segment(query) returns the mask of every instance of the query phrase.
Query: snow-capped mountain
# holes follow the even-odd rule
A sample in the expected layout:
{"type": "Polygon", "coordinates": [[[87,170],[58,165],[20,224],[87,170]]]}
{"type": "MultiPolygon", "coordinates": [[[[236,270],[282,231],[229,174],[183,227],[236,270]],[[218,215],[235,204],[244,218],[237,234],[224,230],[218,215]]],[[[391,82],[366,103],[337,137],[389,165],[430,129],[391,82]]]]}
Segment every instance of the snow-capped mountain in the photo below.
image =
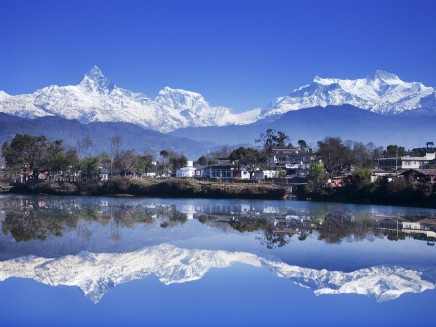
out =
{"type": "Polygon", "coordinates": [[[117,285],[137,279],[141,279],[153,273],[163,284],[180,283],[201,279],[211,268],[224,268],[236,263],[241,263],[270,270],[278,277],[286,278],[299,285],[313,289],[316,295],[327,294],[361,294],[374,297],[378,301],[384,301],[394,299],[405,293],[418,293],[435,288],[434,282],[423,279],[421,272],[399,267],[378,266],[350,272],[319,270],[294,266],[281,262],[262,258],[250,253],[191,249],[183,249],[167,244],[159,245],[128,253],[100,253],[82,252],[77,255],[70,255],[54,259],[30,256],[13,259],[0,262],[0,281],[13,277],[24,278],[30,278],[38,282],[53,286],[62,285],[79,287],[85,295],[95,302],[99,301],[106,292],[117,285]]]}
{"type": "Polygon", "coordinates": [[[160,91],[155,99],[151,99],[140,93],[136,93],[117,87],[104,76],[98,67],[94,66],[83,78],[78,85],[62,86],[53,85],[36,91],[30,94],[11,96],[0,90],[0,112],[26,118],[33,118],[47,116],[57,116],[68,119],[76,119],[82,123],[97,122],[127,122],[136,124],[148,129],[166,132],[182,127],[195,126],[218,126],[253,122],[261,110],[255,110],[242,115],[233,113],[226,107],[211,107],[203,96],[197,93],[166,87],[160,91]]]}
{"type": "Polygon", "coordinates": [[[315,77],[312,83],[298,88],[287,96],[279,97],[274,100],[266,107],[262,111],[260,118],[284,114],[289,111],[319,106],[324,107],[331,105],[338,105],[349,104],[359,108],[382,114],[395,114],[410,110],[419,109],[431,109],[436,111],[435,90],[433,87],[427,87],[418,82],[404,82],[398,76],[384,71],[379,70],[365,78],[353,80],[345,80],[333,78],[325,78],[315,77]]]}
{"type": "Polygon", "coordinates": [[[97,122],[129,122],[150,129],[162,132],[168,132],[184,127],[199,127],[249,124],[268,117],[274,119],[289,111],[320,106],[339,105],[347,104],[379,114],[395,114],[407,111],[412,112],[423,111],[436,113],[436,90],[432,87],[427,87],[418,82],[404,82],[396,75],[379,70],[365,78],[353,80],[315,77],[312,83],[298,88],[287,96],[279,97],[262,109],[255,109],[237,114],[225,107],[212,107],[201,94],[180,89],[163,88],[154,99],[141,94],[117,87],[104,76],[98,67],[94,66],[77,85],[61,86],[54,85],[40,89],[32,93],[13,96],[0,90],[0,112],[26,118],[53,116],[69,119],[76,119],[82,123],[97,122]]]}

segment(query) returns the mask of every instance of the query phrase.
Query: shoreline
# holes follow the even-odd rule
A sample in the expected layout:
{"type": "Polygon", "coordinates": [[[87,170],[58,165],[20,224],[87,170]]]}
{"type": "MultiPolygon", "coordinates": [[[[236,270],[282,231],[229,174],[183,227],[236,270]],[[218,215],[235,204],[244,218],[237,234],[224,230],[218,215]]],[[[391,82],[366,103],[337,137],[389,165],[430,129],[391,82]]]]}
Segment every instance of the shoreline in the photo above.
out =
{"type": "Polygon", "coordinates": [[[250,199],[283,199],[287,198],[287,192],[284,187],[268,184],[211,183],[205,184],[201,184],[196,181],[187,179],[153,180],[145,180],[121,178],[115,178],[110,180],[88,183],[54,182],[33,182],[26,184],[18,184],[12,185],[11,189],[4,194],[37,194],[52,195],[75,196],[103,196],[126,197],[150,197],[173,198],[208,198],[227,199],[231,198],[250,199]]]}

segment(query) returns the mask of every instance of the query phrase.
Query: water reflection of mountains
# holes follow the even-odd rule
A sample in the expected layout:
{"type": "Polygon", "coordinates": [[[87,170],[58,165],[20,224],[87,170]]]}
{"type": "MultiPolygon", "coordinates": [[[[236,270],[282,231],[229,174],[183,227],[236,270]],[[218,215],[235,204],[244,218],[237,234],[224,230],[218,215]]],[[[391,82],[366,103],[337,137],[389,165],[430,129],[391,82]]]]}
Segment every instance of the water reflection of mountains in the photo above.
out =
{"type": "Polygon", "coordinates": [[[378,266],[361,269],[351,272],[320,270],[291,265],[280,261],[268,259],[249,253],[180,248],[167,244],[161,244],[157,246],[147,247],[133,252],[123,253],[95,253],[84,251],[78,254],[54,258],[27,256],[0,262],[0,282],[12,278],[27,278],[51,286],[65,285],[79,287],[86,296],[96,303],[111,289],[117,285],[154,275],[164,284],[183,283],[201,279],[212,269],[227,268],[237,263],[268,270],[278,277],[285,278],[293,283],[313,290],[316,295],[331,294],[360,294],[375,298],[378,301],[386,301],[395,299],[406,293],[418,293],[435,288],[434,277],[434,270],[423,271],[395,266],[378,266]]]}
{"type": "Polygon", "coordinates": [[[332,206],[316,206],[309,208],[282,202],[254,201],[246,202],[224,201],[178,201],[172,203],[149,200],[108,199],[80,198],[29,198],[10,199],[0,202],[0,218],[4,235],[11,235],[15,241],[43,240],[50,236],[62,236],[66,230],[76,229],[79,236],[86,238],[91,236],[91,231],[81,228],[83,222],[91,222],[101,225],[111,225],[111,239],[116,240],[120,235],[120,229],[137,227],[142,225],[154,228],[169,229],[185,224],[189,220],[194,220],[218,230],[246,232],[256,232],[258,240],[268,248],[285,246],[293,238],[303,241],[310,235],[316,235],[317,239],[329,243],[340,243],[345,240],[350,241],[371,240],[377,238],[386,238],[394,241],[403,240],[408,237],[425,242],[429,245],[434,245],[436,234],[436,214],[432,211],[416,211],[388,210],[383,207],[370,207],[363,210],[347,210],[342,207],[332,206]]]}

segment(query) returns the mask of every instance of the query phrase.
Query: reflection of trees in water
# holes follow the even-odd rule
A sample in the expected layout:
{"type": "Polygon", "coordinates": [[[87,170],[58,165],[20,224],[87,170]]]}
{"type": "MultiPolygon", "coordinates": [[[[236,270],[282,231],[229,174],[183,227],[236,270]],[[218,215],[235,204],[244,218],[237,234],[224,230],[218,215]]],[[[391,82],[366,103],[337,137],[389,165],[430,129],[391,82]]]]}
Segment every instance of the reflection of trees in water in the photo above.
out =
{"type": "Polygon", "coordinates": [[[352,214],[344,212],[328,212],[324,218],[321,224],[317,225],[316,229],[318,233],[318,239],[333,244],[338,244],[345,240],[349,242],[368,240],[374,240],[374,237],[379,237],[383,234],[375,228],[376,227],[373,221],[366,219],[358,219],[352,214]]]}
{"type": "MultiPolygon", "coordinates": [[[[123,203],[106,201],[53,200],[41,201],[28,200],[7,201],[0,203],[5,213],[2,228],[4,235],[10,233],[16,241],[43,240],[49,236],[61,236],[68,229],[76,230],[77,236],[88,240],[92,238],[91,224],[108,225],[111,239],[118,240],[122,238],[123,228],[135,228],[138,224],[159,226],[163,228],[170,228],[182,225],[187,221],[187,214],[179,210],[176,204],[146,204],[127,201],[123,203]]],[[[240,206],[240,212],[233,212],[235,206],[218,207],[214,206],[213,210],[216,214],[206,213],[203,207],[200,212],[191,210],[193,217],[201,223],[222,231],[257,232],[256,238],[268,248],[281,247],[289,243],[292,237],[301,241],[307,240],[313,232],[317,232],[317,238],[327,243],[337,244],[344,241],[351,242],[366,240],[373,241],[379,238],[386,238],[390,240],[403,240],[407,235],[400,231],[391,231],[390,225],[386,225],[386,220],[377,220],[381,217],[373,213],[355,213],[337,210],[333,211],[327,208],[306,210],[292,208],[288,209],[268,207],[267,213],[261,213],[248,206],[240,206]]],[[[419,218],[428,218],[428,214],[420,214],[419,218]]],[[[414,234],[413,238],[420,239],[418,234],[414,234]]],[[[416,218],[409,221],[420,221],[416,218]]],[[[398,221],[394,222],[397,229],[398,221]]],[[[259,210],[265,207],[259,205],[259,210]]]]}
{"type": "Polygon", "coordinates": [[[282,247],[288,244],[292,238],[293,234],[288,232],[278,232],[271,228],[267,228],[262,236],[256,238],[261,242],[259,243],[265,246],[269,249],[272,249],[276,247],[282,247]]]}
{"type": "Polygon", "coordinates": [[[9,232],[16,241],[27,241],[35,239],[42,240],[46,239],[49,235],[62,236],[62,231],[67,222],[73,226],[77,224],[78,216],[74,214],[68,215],[59,212],[51,214],[46,211],[48,210],[40,209],[31,209],[27,208],[26,210],[21,212],[7,211],[5,215],[5,219],[2,225],[3,232],[6,236],[9,232]]]}
{"type": "Polygon", "coordinates": [[[186,215],[175,210],[170,206],[155,206],[152,208],[146,208],[139,206],[131,206],[127,205],[115,206],[100,206],[96,204],[92,205],[86,203],[83,206],[76,202],[72,201],[57,201],[47,202],[26,200],[24,201],[18,201],[2,202],[2,208],[5,213],[5,217],[2,223],[2,230],[5,235],[10,234],[17,241],[43,240],[50,236],[62,236],[66,229],[75,229],[78,236],[88,240],[92,237],[92,233],[87,226],[89,222],[93,222],[103,225],[111,224],[111,238],[117,240],[122,237],[121,232],[122,228],[132,228],[139,224],[153,224],[156,220],[158,211],[161,215],[161,219],[166,219],[172,224],[183,224],[187,219],[186,215]]]}
{"type": "Polygon", "coordinates": [[[184,224],[187,220],[187,214],[181,212],[177,210],[176,210],[175,206],[170,206],[172,207],[167,207],[163,212],[161,211],[160,219],[163,221],[159,224],[163,228],[173,227],[175,226],[184,224]]]}

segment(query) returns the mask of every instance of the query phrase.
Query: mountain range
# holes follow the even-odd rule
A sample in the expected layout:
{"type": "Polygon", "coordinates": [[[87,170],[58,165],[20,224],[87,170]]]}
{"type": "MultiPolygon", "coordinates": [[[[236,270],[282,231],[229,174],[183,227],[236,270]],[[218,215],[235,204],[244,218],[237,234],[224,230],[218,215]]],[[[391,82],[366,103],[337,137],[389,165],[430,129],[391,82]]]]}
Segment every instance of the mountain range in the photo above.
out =
{"type": "Polygon", "coordinates": [[[372,297],[379,301],[385,301],[395,299],[405,293],[418,293],[435,288],[435,282],[424,279],[421,272],[396,266],[379,266],[361,269],[350,272],[319,270],[290,265],[282,262],[263,258],[256,255],[244,252],[235,252],[179,248],[168,244],[161,244],[128,253],[94,253],[83,251],[76,255],[72,255],[56,258],[47,258],[31,256],[17,258],[0,262],[0,282],[12,277],[23,278],[29,278],[41,283],[52,286],[62,285],[79,287],[83,293],[95,303],[101,300],[105,293],[117,285],[138,279],[142,279],[149,275],[155,275],[163,284],[183,283],[200,279],[212,268],[225,268],[237,263],[241,263],[271,271],[277,277],[285,278],[298,285],[312,289],[316,295],[329,294],[360,294],[372,297]]]}
{"type": "Polygon", "coordinates": [[[38,90],[30,94],[11,96],[0,90],[0,112],[25,118],[33,118],[49,116],[55,116],[67,119],[73,119],[85,124],[93,122],[124,122],[133,123],[147,129],[163,132],[167,132],[178,128],[192,126],[219,126],[223,125],[253,122],[259,110],[234,115],[227,107],[211,107],[203,96],[198,93],[167,87],[163,88],[153,100],[145,95],[117,87],[104,76],[98,67],[94,66],[82,79],[78,85],[61,86],[53,85],[38,90]]]}
{"type": "Polygon", "coordinates": [[[78,139],[86,135],[95,136],[94,152],[107,151],[109,137],[116,132],[126,138],[125,146],[142,152],[145,147],[157,152],[165,148],[174,149],[194,158],[219,145],[253,144],[258,135],[269,128],[283,131],[295,140],[304,139],[311,144],[329,135],[366,142],[372,141],[378,145],[398,144],[408,147],[416,147],[436,139],[436,97],[435,89],[418,82],[404,82],[396,75],[379,70],[364,78],[353,80],[315,77],[311,83],[295,89],[286,96],[278,97],[266,106],[241,113],[235,113],[229,108],[210,105],[200,93],[165,87],[153,98],[118,87],[106,78],[98,67],[94,66],[77,85],[61,86],[53,85],[38,90],[30,94],[10,95],[0,90],[0,125],[4,126],[0,131],[0,141],[10,140],[14,134],[24,131],[33,134],[50,134],[50,138],[62,138],[69,144],[74,146],[78,139]],[[101,134],[95,132],[96,125],[106,131],[101,134]],[[77,121],[82,127],[76,124],[71,121],[77,121]],[[74,129],[67,130],[74,124],[74,129]]]}

